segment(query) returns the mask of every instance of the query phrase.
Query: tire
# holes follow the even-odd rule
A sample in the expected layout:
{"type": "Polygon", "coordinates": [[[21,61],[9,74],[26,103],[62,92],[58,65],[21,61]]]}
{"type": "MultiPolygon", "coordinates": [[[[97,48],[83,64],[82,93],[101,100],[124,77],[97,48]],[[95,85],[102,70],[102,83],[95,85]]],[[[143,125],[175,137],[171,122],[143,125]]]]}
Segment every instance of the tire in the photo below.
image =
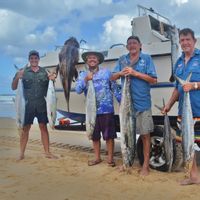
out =
{"type": "MultiPolygon", "coordinates": [[[[149,164],[150,168],[165,172],[168,171],[168,165],[166,164],[164,147],[163,142],[163,126],[155,126],[154,132],[153,132],[150,134],[151,138],[151,143],[150,156],[150,160],[149,164]]],[[[143,145],[142,141],[141,136],[138,138],[137,145],[137,152],[140,165],[142,165],[144,161],[143,150],[143,145]]],[[[174,154],[173,163],[174,163],[176,152],[176,142],[174,138],[173,140],[173,144],[174,154]]]]}

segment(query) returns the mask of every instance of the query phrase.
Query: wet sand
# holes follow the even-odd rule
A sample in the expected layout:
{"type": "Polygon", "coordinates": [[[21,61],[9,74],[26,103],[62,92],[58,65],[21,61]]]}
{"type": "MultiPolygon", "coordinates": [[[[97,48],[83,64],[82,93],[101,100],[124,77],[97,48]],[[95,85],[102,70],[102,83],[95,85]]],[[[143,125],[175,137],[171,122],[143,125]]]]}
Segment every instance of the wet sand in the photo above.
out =
{"type": "MultiPolygon", "coordinates": [[[[178,182],[184,178],[184,172],[179,172],[167,173],[151,170],[150,175],[144,178],[138,175],[139,164],[135,163],[131,175],[124,172],[120,173],[115,166],[115,168],[107,166],[105,151],[102,151],[104,161],[97,166],[88,167],[87,161],[93,157],[93,153],[91,149],[91,142],[89,142],[83,132],[63,131],[50,131],[51,151],[60,158],[55,160],[45,158],[43,152],[43,148],[40,142],[40,134],[37,125],[33,126],[30,133],[30,140],[28,144],[24,160],[18,162],[16,161],[19,151],[19,138],[14,120],[6,118],[0,118],[0,200],[120,200],[124,199],[129,200],[170,200],[187,200],[185,199],[195,200],[199,199],[199,185],[184,186],[180,186],[178,182]]],[[[115,157],[118,166],[121,164],[121,156],[116,152],[115,157]]],[[[119,152],[119,141],[117,141],[115,151],[119,152]]]]}

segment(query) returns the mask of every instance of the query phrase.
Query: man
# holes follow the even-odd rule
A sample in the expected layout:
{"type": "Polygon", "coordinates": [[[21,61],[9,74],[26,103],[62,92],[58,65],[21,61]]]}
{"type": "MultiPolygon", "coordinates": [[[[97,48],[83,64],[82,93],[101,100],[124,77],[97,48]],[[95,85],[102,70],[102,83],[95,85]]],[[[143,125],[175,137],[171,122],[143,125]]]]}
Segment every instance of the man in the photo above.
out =
{"type": "Polygon", "coordinates": [[[12,86],[12,90],[16,90],[18,85],[18,81],[21,77],[23,83],[25,102],[26,100],[25,115],[25,120],[24,125],[23,132],[20,136],[20,151],[19,160],[24,159],[24,155],[29,136],[29,132],[32,124],[35,117],[37,117],[41,133],[41,137],[44,148],[46,158],[55,158],[57,157],[50,153],[49,148],[49,136],[47,126],[48,121],[47,117],[46,102],[44,98],[46,96],[47,92],[49,79],[54,80],[56,76],[53,74],[48,75],[44,68],[42,68],[38,65],[40,57],[38,52],[34,50],[31,50],[28,57],[31,66],[21,70],[17,73],[13,79],[12,86]]]}
{"type": "MultiPolygon", "coordinates": [[[[97,113],[95,126],[94,131],[92,135],[93,146],[95,155],[95,160],[88,161],[88,165],[91,166],[98,164],[102,161],[100,154],[100,150],[101,144],[100,142],[101,136],[100,132],[102,132],[103,138],[106,142],[108,153],[108,157],[107,161],[108,165],[114,167],[115,163],[113,159],[114,143],[114,139],[117,137],[115,129],[114,111],[113,100],[112,89],[116,87],[115,83],[110,81],[110,78],[112,74],[108,69],[104,68],[100,68],[99,65],[104,61],[104,57],[102,53],[98,52],[86,52],[82,54],[82,58],[89,68],[89,72],[84,72],[80,73],[76,86],[76,92],[79,94],[83,92],[86,94],[89,80],[93,80],[94,89],[95,89],[97,113]]],[[[120,94],[116,93],[118,100],[120,100],[120,94]]]]}
{"type": "Polygon", "coordinates": [[[136,112],[136,130],[141,136],[143,144],[144,162],[141,170],[140,171],[141,176],[145,176],[149,174],[149,167],[150,145],[150,132],[152,132],[154,128],[151,110],[150,84],[153,84],[157,82],[157,77],[154,64],[150,56],[141,52],[141,48],[142,46],[139,37],[135,36],[130,36],[127,40],[127,49],[129,53],[120,57],[116,67],[115,67],[113,76],[111,80],[115,80],[121,78],[123,84],[125,76],[129,76],[131,80],[131,92],[133,101],[133,105],[136,112]]]}
{"type": "MultiPolygon", "coordinates": [[[[174,70],[174,74],[185,81],[188,76],[192,71],[192,77],[191,75],[190,81],[182,86],[177,82],[175,88],[169,101],[163,109],[163,113],[168,112],[169,112],[171,108],[177,100],[178,102],[179,100],[178,114],[180,118],[182,114],[182,107],[184,92],[190,92],[190,98],[193,116],[194,118],[196,117],[200,117],[200,51],[199,49],[195,49],[196,39],[193,30],[192,30],[188,28],[184,28],[186,29],[182,29],[179,33],[179,42],[181,47],[183,51],[182,55],[179,57],[175,65],[174,70]]],[[[196,184],[200,184],[200,177],[198,173],[198,170],[196,161],[196,157],[194,156],[192,168],[190,172],[190,176],[189,179],[184,179],[186,180],[181,181],[181,185],[196,184]]]]}

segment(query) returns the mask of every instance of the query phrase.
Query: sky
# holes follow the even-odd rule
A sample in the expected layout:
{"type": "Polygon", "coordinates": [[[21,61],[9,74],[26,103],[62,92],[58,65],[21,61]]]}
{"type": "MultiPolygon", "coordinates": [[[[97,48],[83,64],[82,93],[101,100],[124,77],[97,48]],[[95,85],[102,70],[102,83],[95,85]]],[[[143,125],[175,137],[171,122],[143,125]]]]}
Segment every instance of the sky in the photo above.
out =
{"type": "Polygon", "coordinates": [[[27,55],[30,50],[35,49],[39,51],[41,56],[47,52],[55,50],[56,46],[62,46],[67,39],[72,36],[77,38],[78,41],[84,40],[87,42],[81,43],[81,48],[86,48],[100,50],[106,50],[112,45],[118,43],[126,43],[127,37],[131,35],[131,20],[138,15],[137,5],[139,4],[148,8],[152,7],[157,12],[166,17],[179,28],[183,28],[187,27],[191,28],[195,31],[196,36],[200,36],[200,17],[199,13],[200,7],[200,1],[194,0],[106,0],[82,0],[78,1],[72,0],[42,0],[38,1],[34,0],[0,0],[0,94],[9,94],[14,92],[11,89],[11,83],[16,70],[14,64],[22,68],[27,62],[27,55]]]}

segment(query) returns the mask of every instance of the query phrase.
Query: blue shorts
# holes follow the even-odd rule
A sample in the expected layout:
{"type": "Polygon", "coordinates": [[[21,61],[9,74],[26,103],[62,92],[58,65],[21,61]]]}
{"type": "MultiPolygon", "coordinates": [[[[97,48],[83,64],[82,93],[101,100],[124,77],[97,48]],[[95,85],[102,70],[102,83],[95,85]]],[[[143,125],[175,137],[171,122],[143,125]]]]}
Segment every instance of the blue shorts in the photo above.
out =
{"type": "Polygon", "coordinates": [[[44,112],[40,113],[36,111],[32,113],[30,113],[26,112],[25,115],[25,121],[24,125],[28,125],[33,124],[34,118],[36,117],[38,121],[38,123],[48,124],[46,123],[48,123],[47,112],[44,112]]]}
{"type": "Polygon", "coordinates": [[[107,114],[98,114],[96,119],[96,123],[94,132],[92,136],[92,140],[95,141],[96,141],[100,140],[101,136],[101,131],[104,140],[113,139],[117,137],[115,127],[115,120],[114,115],[113,113],[109,113],[107,114]]]}

